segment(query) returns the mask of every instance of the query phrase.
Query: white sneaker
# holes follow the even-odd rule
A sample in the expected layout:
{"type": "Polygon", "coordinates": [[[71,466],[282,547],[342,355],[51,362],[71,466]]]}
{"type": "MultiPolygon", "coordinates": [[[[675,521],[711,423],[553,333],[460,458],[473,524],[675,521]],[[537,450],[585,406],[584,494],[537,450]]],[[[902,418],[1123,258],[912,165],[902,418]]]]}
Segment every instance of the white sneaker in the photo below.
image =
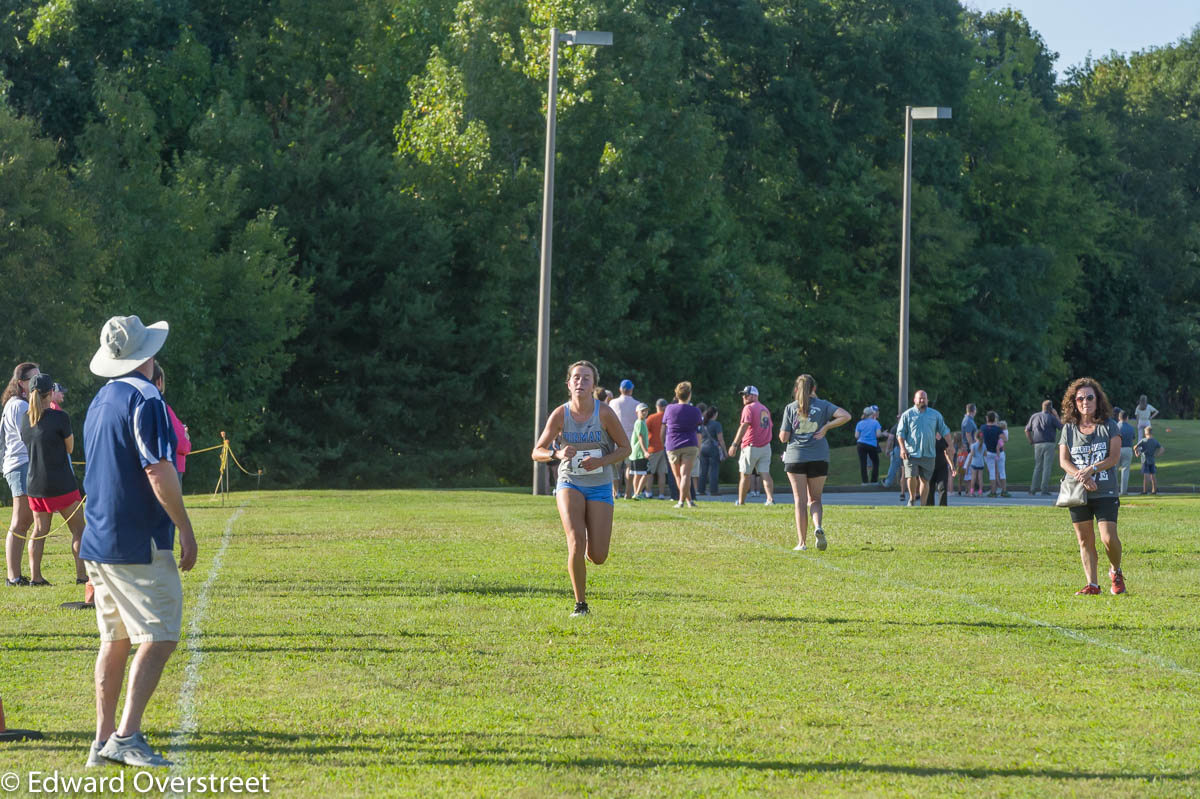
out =
{"type": "Polygon", "coordinates": [[[744,506],[745,502],[741,500],[737,500],[734,504],[736,506],[744,506]]]}
{"type": "Polygon", "coordinates": [[[111,735],[100,751],[100,755],[109,760],[140,768],[157,767],[168,767],[173,765],[172,761],[153,751],[142,732],[136,732],[125,738],[121,738],[115,734],[111,735]]]}
{"type": "Polygon", "coordinates": [[[819,527],[815,529],[816,539],[816,548],[821,551],[827,550],[827,541],[824,529],[819,527]]]}
{"type": "Polygon", "coordinates": [[[770,506],[775,504],[774,500],[768,500],[764,502],[764,506],[770,506]]]}
{"type": "Polygon", "coordinates": [[[93,740],[90,746],[89,754],[85,766],[89,768],[108,766],[113,762],[102,756],[100,753],[103,747],[106,742],[102,742],[93,740]]]}
{"type": "Polygon", "coordinates": [[[684,504],[683,500],[680,500],[675,503],[675,508],[683,508],[684,504]]]}
{"type": "Polygon", "coordinates": [[[798,544],[797,546],[793,548],[793,551],[806,551],[807,549],[806,545],[804,544],[798,544]]]}

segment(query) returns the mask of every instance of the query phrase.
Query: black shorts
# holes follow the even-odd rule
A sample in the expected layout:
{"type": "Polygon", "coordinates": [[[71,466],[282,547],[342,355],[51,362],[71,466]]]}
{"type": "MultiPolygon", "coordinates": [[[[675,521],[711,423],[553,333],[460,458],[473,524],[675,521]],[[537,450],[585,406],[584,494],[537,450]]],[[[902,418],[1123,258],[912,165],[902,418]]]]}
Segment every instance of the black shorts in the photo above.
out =
{"type": "Polygon", "coordinates": [[[631,459],[628,461],[631,473],[637,475],[646,474],[648,470],[648,459],[644,458],[640,459],[631,459]]]}
{"type": "Polygon", "coordinates": [[[810,462],[790,463],[785,463],[785,469],[786,473],[804,475],[811,478],[820,477],[824,477],[828,475],[829,461],[808,461],[810,462]]]}
{"type": "Polygon", "coordinates": [[[1118,518],[1119,501],[1118,497],[1102,497],[1091,499],[1084,505],[1069,508],[1072,523],[1088,522],[1093,520],[1116,523],[1118,518]]]}

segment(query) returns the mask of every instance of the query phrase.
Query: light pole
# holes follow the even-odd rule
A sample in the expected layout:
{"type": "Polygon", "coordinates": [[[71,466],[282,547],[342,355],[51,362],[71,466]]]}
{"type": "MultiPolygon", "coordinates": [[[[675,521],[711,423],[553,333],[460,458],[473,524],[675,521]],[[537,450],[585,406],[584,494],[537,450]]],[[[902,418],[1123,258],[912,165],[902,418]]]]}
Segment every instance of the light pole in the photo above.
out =
{"type": "Polygon", "coordinates": [[[900,312],[899,337],[898,413],[903,413],[909,403],[909,332],[911,265],[911,172],[912,150],[911,144],[912,124],[913,119],[951,119],[951,107],[919,107],[905,106],[905,145],[903,179],[900,312]]]}
{"type": "MultiPolygon", "coordinates": [[[[550,302],[555,147],[557,72],[558,47],[560,43],[568,46],[577,45],[607,46],[612,44],[612,32],[574,31],[561,32],[556,28],[550,28],[550,55],[544,176],[540,268],[539,304],[534,441],[541,435],[548,413],[550,302]]],[[[533,495],[545,495],[550,491],[546,481],[546,464],[535,461],[533,471],[533,495]]]]}

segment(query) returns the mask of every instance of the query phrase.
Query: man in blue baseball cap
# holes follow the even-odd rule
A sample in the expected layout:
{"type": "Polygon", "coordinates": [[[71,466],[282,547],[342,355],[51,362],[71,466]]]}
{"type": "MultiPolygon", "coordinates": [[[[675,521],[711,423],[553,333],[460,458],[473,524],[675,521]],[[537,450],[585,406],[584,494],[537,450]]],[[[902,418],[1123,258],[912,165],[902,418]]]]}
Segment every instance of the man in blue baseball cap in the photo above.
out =
{"type": "MultiPolygon", "coordinates": [[[[637,420],[637,406],[641,403],[633,397],[634,382],[627,378],[622,380],[619,386],[619,396],[613,398],[609,404],[610,408],[615,411],[626,434],[632,441],[633,427],[637,420]]],[[[623,479],[625,487],[623,496],[627,499],[631,499],[633,490],[633,479],[630,470],[630,463],[628,458],[619,464],[614,465],[614,478],[613,482],[614,498],[620,495],[619,485],[623,479]]]]}

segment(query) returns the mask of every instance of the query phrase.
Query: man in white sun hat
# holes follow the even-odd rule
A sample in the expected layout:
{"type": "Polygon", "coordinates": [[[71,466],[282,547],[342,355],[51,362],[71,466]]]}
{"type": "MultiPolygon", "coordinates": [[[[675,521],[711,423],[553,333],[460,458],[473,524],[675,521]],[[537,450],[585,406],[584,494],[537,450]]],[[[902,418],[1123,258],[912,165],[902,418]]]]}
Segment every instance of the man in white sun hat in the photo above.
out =
{"type": "Polygon", "coordinates": [[[89,407],[84,428],[86,521],[80,552],[95,590],[95,601],[101,644],[95,667],[97,730],[87,761],[89,767],[114,762],[142,768],[171,766],[171,762],[152,750],[141,730],[142,714],[179,639],[182,617],[182,591],[179,570],[190,570],[196,562],[197,545],[184,504],[174,462],[175,436],[163,399],[151,381],[156,355],[169,335],[166,321],[147,326],[135,315],[110,318],[101,331],[100,346],[89,366],[94,374],[111,379],[100,389],[89,407]],[[119,726],[116,722],[116,708],[129,655],[134,644],[138,649],[129,672],[126,700],[119,726]],[[179,530],[181,553],[177,568],[173,551],[175,529],[179,530]]]}

